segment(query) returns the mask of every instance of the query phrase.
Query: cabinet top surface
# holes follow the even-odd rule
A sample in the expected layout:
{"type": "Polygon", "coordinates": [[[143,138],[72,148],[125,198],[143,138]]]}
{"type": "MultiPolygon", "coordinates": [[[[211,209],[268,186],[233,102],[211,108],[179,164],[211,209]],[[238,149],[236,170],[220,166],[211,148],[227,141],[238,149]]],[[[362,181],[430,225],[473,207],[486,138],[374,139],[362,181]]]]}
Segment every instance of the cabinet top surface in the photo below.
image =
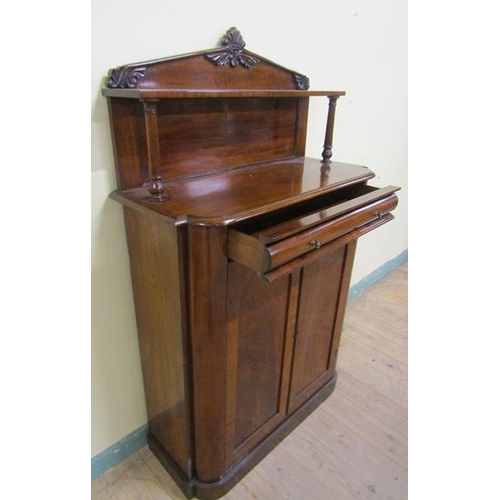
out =
{"type": "Polygon", "coordinates": [[[218,225],[226,225],[260,215],[304,201],[350,185],[366,181],[374,177],[373,172],[363,166],[337,162],[331,162],[328,173],[317,158],[300,157],[259,164],[187,179],[174,180],[164,184],[164,193],[167,199],[161,202],[149,201],[149,194],[147,186],[123,191],[116,191],[110,196],[125,205],[167,217],[177,224],[218,225]]]}

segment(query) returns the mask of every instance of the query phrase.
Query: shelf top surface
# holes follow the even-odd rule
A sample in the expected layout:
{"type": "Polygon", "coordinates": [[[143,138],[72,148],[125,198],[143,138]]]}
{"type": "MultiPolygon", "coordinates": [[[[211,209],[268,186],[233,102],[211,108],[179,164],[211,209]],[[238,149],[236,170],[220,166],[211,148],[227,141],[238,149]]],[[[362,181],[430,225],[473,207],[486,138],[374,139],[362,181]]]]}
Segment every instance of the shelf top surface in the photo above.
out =
{"type": "Polygon", "coordinates": [[[164,183],[164,201],[149,201],[148,186],[122,191],[114,191],[111,197],[127,206],[148,211],[172,219],[175,224],[212,225],[227,225],[301,202],[353,184],[364,182],[374,177],[374,173],[364,166],[335,162],[331,162],[328,174],[323,170],[321,160],[307,157],[299,157],[258,164],[195,177],[174,180],[164,183]]]}
{"type": "Polygon", "coordinates": [[[112,97],[143,99],[164,99],[187,98],[248,98],[311,97],[317,96],[338,97],[345,95],[345,91],[321,90],[291,90],[269,89],[157,89],[153,88],[149,89],[121,89],[103,88],[101,93],[105,96],[112,97]]]}

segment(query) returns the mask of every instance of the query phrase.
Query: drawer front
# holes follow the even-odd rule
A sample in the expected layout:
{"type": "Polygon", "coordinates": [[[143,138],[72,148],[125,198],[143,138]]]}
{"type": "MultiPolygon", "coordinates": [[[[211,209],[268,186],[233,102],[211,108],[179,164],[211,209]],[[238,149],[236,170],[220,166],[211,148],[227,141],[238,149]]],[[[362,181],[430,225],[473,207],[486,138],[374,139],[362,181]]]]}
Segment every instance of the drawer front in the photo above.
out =
{"type": "Polygon", "coordinates": [[[398,188],[384,188],[359,197],[359,201],[355,199],[330,207],[326,207],[314,214],[310,214],[277,224],[271,227],[265,227],[250,234],[234,229],[229,231],[228,253],[230,258],[258,272],[263,274],[324,248],[336,240],[352,233],[354,239],[359,233],[359,227],[379,227],[376,221],[385,222],[390,219],[388,215],[397,205],[398,200],[394,192],[398,188]],[[290,228],[299,228],[294,232],[290,228]],[[309,226],[305,223],[312,220],[309,226]],[[323,216],[326,220],[321,222],[323,216]]]}
{"type": "Polygon", "coordinates": [[[284,264],[304,254],[318,249],[337,238],[344,235],[365,224],[381,217],[395,208],[397,204],[397,198],[394,194],[386,199],[371,204],[356,210],[326,223],[280,241],[272,245],[266,247],[270,257],[270,266],[269,270],[284,264]]]}

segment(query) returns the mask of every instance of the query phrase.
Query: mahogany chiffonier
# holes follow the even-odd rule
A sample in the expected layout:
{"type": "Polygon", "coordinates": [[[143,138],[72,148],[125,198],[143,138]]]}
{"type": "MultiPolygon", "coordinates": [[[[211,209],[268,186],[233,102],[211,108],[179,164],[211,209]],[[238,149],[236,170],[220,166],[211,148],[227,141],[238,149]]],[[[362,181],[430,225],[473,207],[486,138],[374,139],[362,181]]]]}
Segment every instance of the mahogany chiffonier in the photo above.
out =
{"type": "Polygon", "coordinates": [[[396,187],[376,188],[367,183],[375,175],[367,167],[331,161],[336,101],[344,91],[310,91],[308,78],[248,51],[239,30],[230,28],[218,48],[110,69],[102,94],[107,98],[114,150],[118,188],[109,196],[123,204],[149,423],[149,446],[188,498],[215,499],[226,493],[334,390],[335,367],[357,238],[391,220],[397,203],[396,187]],[[309,97],[324,96],[329,108],[322,159],[305,157],[309,97]]]}

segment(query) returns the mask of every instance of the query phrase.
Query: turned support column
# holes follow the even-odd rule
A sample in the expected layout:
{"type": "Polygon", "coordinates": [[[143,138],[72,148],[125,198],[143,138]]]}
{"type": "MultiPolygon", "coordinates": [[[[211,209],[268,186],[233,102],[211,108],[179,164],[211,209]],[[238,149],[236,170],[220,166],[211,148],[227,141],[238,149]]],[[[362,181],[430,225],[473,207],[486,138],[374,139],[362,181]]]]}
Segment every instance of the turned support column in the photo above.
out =
{"type": "Polygon", "coordinates": [[[157,113],[157,100],[147,100],[142,101],[145,118],[146,128],[146,134],[148,157],[149,180],[151,184],[149,188],[150,195],[149,200],[154,201],[162,201],[166,198],[163,195],[163,186],[162,177],[160,173],[160,156],[158,136],[157,113]]]}
{"type": "Polygon", "coordinates": [[[327,164],[331,163],[332,151],[332,146],[334,126],[336,104],[338,97],[334,96],[328,96],[329,104],[325,137],[322,155],[323,158],[322,163],[327,164]]]}

